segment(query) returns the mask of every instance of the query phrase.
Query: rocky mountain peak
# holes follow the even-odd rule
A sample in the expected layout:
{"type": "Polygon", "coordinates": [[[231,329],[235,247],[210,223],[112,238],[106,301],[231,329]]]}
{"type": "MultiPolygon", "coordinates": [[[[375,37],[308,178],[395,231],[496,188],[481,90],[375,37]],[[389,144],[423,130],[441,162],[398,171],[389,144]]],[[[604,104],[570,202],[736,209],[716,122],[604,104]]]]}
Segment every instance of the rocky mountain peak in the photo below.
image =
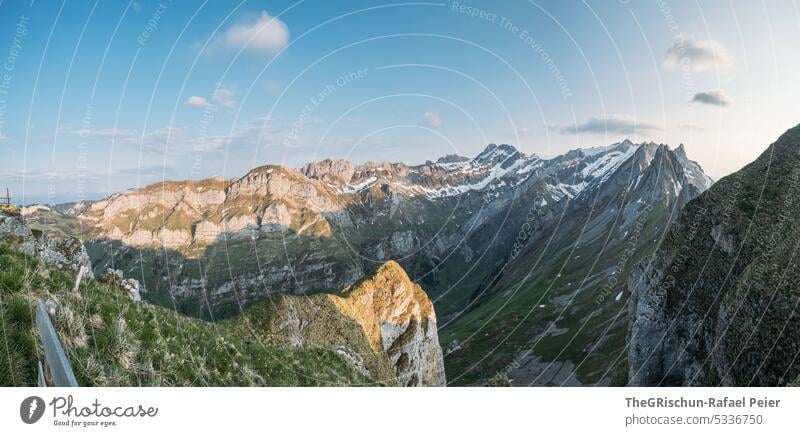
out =
{"type": "Polygon", "coordinates": [[[678,157],[681,162],[686,162],[688,161],[688,157],[686,153],[684,144],[680,143],[679,145],[674,151],[677,157],[678,157]]]}
{"type": "Polygon", "coordinates": [[[489,144],[484,150],[475,157],[475,161],[483,163],[501,163],[520,155],[520,152],[513,146],[506,144],[497,145],[495,144],[489,144]]]}
{"type": "Polygon", "coordinates": [[[655,159],[661,159],[665,158],[670,158],[674,157],[674,154],[670,153],[670,149],[667,145],[663,144],[658,144],[650,143],[644,145],[650,146],[655,148],[655,153],[653,157],[655,159]]]}
{"type": "Polygon", "coordinates": [[[637,164],[641,170],[649,166],[655,155],[658,148],[659,147],[652,143],[643,143],[638,146],[634,155],[634,159],[637,164]]]}
{"type": "Polygon", "coordinates": [[[347,184],[352,180],[355,170],[354,166],[350,161],[339,159],[326,159],[319,161],[311,162],[304,165],[301,171],[306,177],[336,184],[347,184]]]}

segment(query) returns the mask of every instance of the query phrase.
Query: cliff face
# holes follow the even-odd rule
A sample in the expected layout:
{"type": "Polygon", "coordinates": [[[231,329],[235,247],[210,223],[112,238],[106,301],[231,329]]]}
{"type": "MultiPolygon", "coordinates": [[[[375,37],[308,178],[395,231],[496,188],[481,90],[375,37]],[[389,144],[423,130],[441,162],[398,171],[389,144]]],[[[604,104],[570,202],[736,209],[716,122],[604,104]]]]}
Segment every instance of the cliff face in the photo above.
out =
{"type": "Polygon", "coordinates": [[[151,185],[139,190],[117,194],[89,206],[78,218],[90,228],[94,236],[119,240],[130,246],[172,248],[185,252],[204,247],[220,239],[252,238],[285,231],[312,236],[330,236],[330,227],[322,214],[339,210],[342,206],[330,189],[320,182],[308,179],[297,171],[277,166],[267,166],[254,169],[243,177],[232,181],[216,178],[197,181],[167,182],[151,185]]]}
{"type": "Polygon", "coordinates": [[[629,279],[628,288],[630,292],[628,341],[629,385],[747,385],[782,386],[800,375],[800,315],[796,310],[800,301],[800,261],[796,255],[800,234],[800,130],[799,126],[786,132],[755,161],[739,171],[721,180],[699,197],[688,204],[656,253],[639,264],[629,279]]]}
{"type": "Polygon", "coordinates": [[[322,294],[307,296],[277,296],[247,311],[247,317],[256,334],[263,330],[268,337],[298,347],[320,347],[335,350],[373,379],[384,384],[406,386],[442,386],[446,384],[442,352],[438,340],[436,318],[431,301],[419,286],[410,281],[404,270],[395,262],[391,261],[382,265],[373,275],[343,291],[342,295],[322,294]]]}
{"type": "Polygon", "coordinates": [[[346,296],[327,295],[344,316],[357,322],[364,331],[373,351],[384,353],[395,370],[398,383],[402,386],[445,386],[445,378],[443,358],[438,338],[436,318],[432,302],[418,285],[411,282],[405,272],[396,262],[390,261],[381,266],[374,275],[345,292],[346,296]]]}

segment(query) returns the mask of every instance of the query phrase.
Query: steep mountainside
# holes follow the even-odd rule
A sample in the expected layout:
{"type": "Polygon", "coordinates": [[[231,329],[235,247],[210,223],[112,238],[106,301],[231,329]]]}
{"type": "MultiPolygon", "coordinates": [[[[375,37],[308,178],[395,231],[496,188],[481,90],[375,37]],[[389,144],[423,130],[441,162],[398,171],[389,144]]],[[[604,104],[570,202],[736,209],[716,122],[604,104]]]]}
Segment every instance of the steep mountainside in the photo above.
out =
{"type": "Polygon", "coordinates": [[[800,301],[800,265],[796,254],[800,238],[800,130],[800,125],[786,132],[756,160],[739,171],[721,180],[702,195],[688,204],[656,253],[639,264],[627,284],[631,292],[629,342],[629,382],[633,385],[687,385],[780,386],[796,379],[800,373],[800,317],[796,310],[800,301]]]}
{"type": "Polygon", "coordinates": [[[518,232],[513,243],[506,245],[505,256],[495,260],[498,266],[474,294],[467,310],[452,322],[443,326],[442,338],[449,345],[446,360],[451,383],[468,384],[487,379],[499,371],[517,385],[625,384],[625,338],[626,328],[624,278],[633,264],[656,248],[667,225],[685,203],[707,188],[711,182],[697,165],[685,159],[682,147],[672,151],[666,146],[649,143],[623,149],[618,164],[586,184],[580,192],[551,206],[534,198],[525,200],[526,212],[513,214],[526,217],[526,221],[513,223],[518,232]]]}

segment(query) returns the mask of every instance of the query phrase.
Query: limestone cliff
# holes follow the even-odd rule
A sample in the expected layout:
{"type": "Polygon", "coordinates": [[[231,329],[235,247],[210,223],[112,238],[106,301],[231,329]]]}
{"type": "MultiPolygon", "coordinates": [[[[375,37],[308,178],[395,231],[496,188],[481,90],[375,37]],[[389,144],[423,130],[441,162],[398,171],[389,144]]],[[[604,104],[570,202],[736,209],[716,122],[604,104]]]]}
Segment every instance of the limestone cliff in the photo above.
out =
{"type": "Polygon", "coordinates": [[[446,384],[442,352],[438,339],[436,319],[432,303],[420,286],[410,281],[404,270],[395,262],[391,261],[381,265],[373,275],[344,290],[341,295],[323,294],[308,296],[276,296],[247,312],[249,323],[257,335],[263,329],[268,337],[298,347],[317,347],[333,349],[375,380],[388,385],[413,386],[442,386],[446,384]]]}

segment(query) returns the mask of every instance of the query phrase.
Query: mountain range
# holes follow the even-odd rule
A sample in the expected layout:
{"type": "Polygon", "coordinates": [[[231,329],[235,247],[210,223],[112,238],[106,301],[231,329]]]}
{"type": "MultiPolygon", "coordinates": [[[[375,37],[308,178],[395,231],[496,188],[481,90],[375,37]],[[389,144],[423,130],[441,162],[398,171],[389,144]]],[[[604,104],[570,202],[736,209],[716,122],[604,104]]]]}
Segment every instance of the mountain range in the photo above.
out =
{"type": "Polygon", "coordinates": [[[435,306],[450,384],[480,384],[500,371],[515,384],[624,384],[626,317],[624,277],[638,260],[653,253],[663,232],[684,204],[710,187],[712,182],[697,163],[689,160],[682,145],[674,149],[662,144],[624,141],[604,147],[579,149],[548,159],[522,153],[510,145],[489,145],[474,158],[450,155],[418,165],[370,162],[362,164],[326,159],[295,168],[271,165],[257,167],[240,178],[168,181],[112,195],[100,201],[53,206],[33,205],[22,210],[29,227],[57,234],[80,236],[86,246],[96,274],[112,268],[139,280],[143,300],[211,321],[226,319],[275,294],[337,293],[352,286],[388,260],[394,260],[429,294],[435,306]]]}

